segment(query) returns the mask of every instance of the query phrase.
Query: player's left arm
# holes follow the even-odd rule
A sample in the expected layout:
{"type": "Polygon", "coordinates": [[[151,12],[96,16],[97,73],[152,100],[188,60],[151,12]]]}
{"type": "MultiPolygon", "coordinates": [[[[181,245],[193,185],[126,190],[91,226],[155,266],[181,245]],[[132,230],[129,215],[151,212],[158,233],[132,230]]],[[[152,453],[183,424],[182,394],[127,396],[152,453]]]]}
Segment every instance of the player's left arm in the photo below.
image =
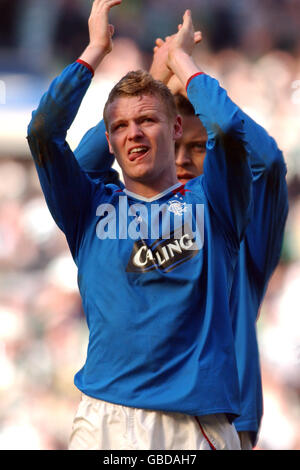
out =
{"type": "Polygon", "coordinates": [[[194,43],[194,29],[190,12],[188,9],[184,16],[182,26],[169,45],[168,64],[181,82],[187,89],[188,97],[193,105],[196,115],[198,115],[206,129],[208,137],[207,146],[207,154],[204,165],[203,188],[209,203],[228,242],[228,246],[235,251],[239,249],[239,245],[251,216],[252,186],[252,175],[249,163],[249,155],[245,139],[245,134],[242,120],[238,113],[238,107],[231,101],[226,92],[215,79],[204,73],[194,61],[191,55],[194,43]]]}

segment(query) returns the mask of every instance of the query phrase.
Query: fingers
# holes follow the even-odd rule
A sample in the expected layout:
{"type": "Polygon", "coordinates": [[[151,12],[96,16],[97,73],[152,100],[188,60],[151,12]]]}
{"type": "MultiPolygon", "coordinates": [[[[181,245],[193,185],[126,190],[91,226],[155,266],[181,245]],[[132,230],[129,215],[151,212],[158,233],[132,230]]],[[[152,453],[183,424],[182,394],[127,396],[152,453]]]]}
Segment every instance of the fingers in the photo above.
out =
{"type": "Polygon", "coordinates": [[[112,37],[114,33],[114,26],[109,23],[109,17],[110,9],[113,7],[121,4],[123,0],[94,0],[91,13],[88,20],[89,34],[90,39],[89,46],[93,46],[94,50],[95,48],[100,49],[106,54],[110,52],[112,48],[112,37]]]}
{"type": "Polygon", "coordinates": [[[115,29],[113,25],[111,24],[109,24],[109,32],[111,36],[111,38],[114,34],[115,29]]]}
{"type": "Polygon", "coordinates": [[[156,53],[165,43],[165,41],[160,38],[157,38],[155,41],[155,45],[153,49],[153,52],[156,53]]]}
{"type": "MultiPolygon", "coordinates": [[[[183,20],[183,24],[179,24],[178,25],[178,32],[182,29],[184,24],[186,29],[187,28],[191,29],[190,28],[194,29],[192,21],[191,12],[190,10],[186,10],[186,11],[183,16],[183,20]]],[[[154,52],[157,52],[159,48],[168,43],[177,35],[175,34],[164,37],[164,40],[160,38],[155,39],[155,45],[153,49],[154,52]]],[[[202,40],[202,33],[201,31],[197,31],[195,32],[194,33],[194,44],[199,44],[202,40]]]]}
{"type": "MultiPolygon", "coordinates": [[[[201,42],[202,38],[202,32],[200,31],[198,31],[194,33],[194,43],[196,44],[200,42],[201,42]]],[[[155,44],[159,47],[163,45],[164,43],[164,41],[160,39],[161,43],[157,43],[155,44]]],[[[169,36],[166,36],[165,38],[165,42],[167,42],[173,37],[169,36]]],[[[182,25],[178,25],[178,26],[179,31],[182,27],[182,25]]]]}
{"type": "Polygon", "coordinates": [[[188,27],[192,26],[192,17],[191,10],[187,9],[184,14],[183,17],[183,27],[188,27]]]}
{"type": "Polygon", "coordinates": [[[108,12],[111,8],[122,3],[122,0],[94,0],[92,7],[92,12],[96,12],[99,8],[102,9],[103,9],[108,12]]]}
{"type": "Polygon", "coordinates": [[[106,6],[110,8],[123,2],[121,1],[123,0],[94,0],[92,8],[97,7],[101,5],[106,6]]]}
{"type": "Polygon", "coordinates": [[[113,8],[111,7],[118,5],[122,3],[122,0],[112,0],[107,2],[109,7],[109,8],[113,8]]]}
{"type": "Polygon", "coordinates": [[[164,42],[161,38],[157,38],[155,42],[155,43],[157,47],[161,47],[164,43],[164,42]]]}
{"type": "Polygon", "coordinates": [[[194,33],[194,40],[195,44],[197,44],[201,42],[202,38],[202,32],[200,31],[198,31],[194,33]]]}
{"type": "Polygon", "coordinates": [[[186,10],[183,16],[183,23],[178,25],[178,30],[181,30],[183,26],[188,27],[192,24],[191,10],[186,10]]]}
{"type": "Polygon", "coordinates": [[[108,12],[112,7],[122,4],[122,0],[102,0],[104,8],[105,6],[108,12]]]}

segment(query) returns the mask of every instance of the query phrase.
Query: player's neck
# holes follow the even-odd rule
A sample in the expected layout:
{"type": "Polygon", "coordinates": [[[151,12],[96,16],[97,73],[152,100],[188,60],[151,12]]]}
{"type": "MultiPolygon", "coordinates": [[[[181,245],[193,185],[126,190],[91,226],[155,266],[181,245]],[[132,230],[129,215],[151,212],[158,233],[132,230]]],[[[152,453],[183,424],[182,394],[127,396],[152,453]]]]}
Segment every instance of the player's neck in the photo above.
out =
{"type": "Polygon", "coordinates": [[[146,198],[151,198],[166,191],[169,188],[179,183],[178,179],[176,175],[168,174],[164,178],[160,179],[156,179],[155,181],[134,181],[127,178],[124,174],[124,181],[126,190],[137,195],[142,196],[146,198]]]}

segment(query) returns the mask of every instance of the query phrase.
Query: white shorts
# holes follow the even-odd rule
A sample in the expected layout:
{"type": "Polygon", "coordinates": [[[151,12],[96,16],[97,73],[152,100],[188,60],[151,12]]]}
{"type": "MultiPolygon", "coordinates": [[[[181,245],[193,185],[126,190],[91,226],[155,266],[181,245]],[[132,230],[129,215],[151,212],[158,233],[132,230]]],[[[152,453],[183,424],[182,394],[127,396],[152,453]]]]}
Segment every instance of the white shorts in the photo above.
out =
{"type": "Polygon", "coordinates": [[[240,442],[234,426],[230,424],[225,414],[220,414],[195,417],[186,414],[155,411],[125,407],[89,397],[83,394],[73,424],[69,445],[69,450],[240,450],[240,442]]]}
{"type": "Polygon", "coordinates": [[[241,446],[241,450],[253,450],[253,446],[251,438],[250,432],[246,431],[240,431],[238,433],[240,440],[241,446]]]}

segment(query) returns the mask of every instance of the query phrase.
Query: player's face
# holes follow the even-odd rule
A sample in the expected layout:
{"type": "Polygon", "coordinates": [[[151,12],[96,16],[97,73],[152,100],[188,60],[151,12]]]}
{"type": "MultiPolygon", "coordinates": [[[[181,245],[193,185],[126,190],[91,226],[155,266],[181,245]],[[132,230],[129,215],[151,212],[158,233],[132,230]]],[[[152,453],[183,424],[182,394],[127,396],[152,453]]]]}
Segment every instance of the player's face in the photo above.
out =
{"type": "Polygon", "coordinates": [[[172,168],[176,179],[176,174],[174,162],[175,154],[175,140],[182,135],[181,118],[178,116],[172,120],[166,113],[165,106],[158,97],[147,95],[130,97],[120,97],[114,100],[107,108],[108,133],[106,133],[110,150],[115,156],[123,172],[125,185],[135,181],[149,183],[158,179],[166,178],[172,168]]]}
{"type": "Polygon", "coordinates": [[[191,179],[202,174],[203,170],[204,159],[206,154],[206,148],[207,134],[205,129],[198,117],[194,116],[183,115],[182,120],[183,134],[181,138],[177,140],[175,147],[176,157],[176,164],[177,176],[180,182],[184,184],[191,179]]]}

